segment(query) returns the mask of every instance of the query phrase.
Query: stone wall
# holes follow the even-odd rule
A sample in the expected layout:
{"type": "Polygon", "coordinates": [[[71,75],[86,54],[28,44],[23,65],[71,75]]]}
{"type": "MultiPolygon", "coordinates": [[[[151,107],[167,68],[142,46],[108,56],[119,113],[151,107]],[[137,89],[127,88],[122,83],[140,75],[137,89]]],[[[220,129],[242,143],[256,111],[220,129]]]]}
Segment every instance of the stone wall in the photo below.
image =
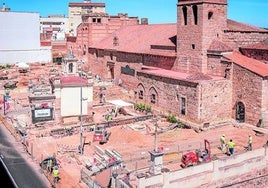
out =
{"type": "Polygon", "coordinates": [[[226,24],[227,6],[226,2],[214,3],[199,1],[203,3],[198,3],[190,1],[189,2],[183,1],[179,1],[177,8],[178,21],[177,26],[177,57],[176,66],[172,69],[187,72],[200,72],[207,73],[207,58],[206,54],[213,40],[220,40],[223,34],[223,30],[226,29],[226,24]],[[187,20],[184,18],[187,17],[187,20]]]}
{"type": "Polygon", "coordinates": [[[268,61],[268,50],[252,49],[241,48],[240,50],[242,54],[248,57],[263,61],[268,61]]]}
{"type": "Polygon", "coordinates": [[[253,125],[257,125],[258,122],[261,117],[262,104],[262,81],[263,83],[262,77],[261,77],[250,71],[246,69],[234,64],[233,67],[233,101],[232,105],[233,113],[233,117],[235,120],[236,110],[236,105],[238,102],[242,102],[245,106],[245,122],[253,125]]]}
{"type": "Polygon", "coordinates": [[[189,188],[195,188],[230,187],[240,187],[244,186],[249,187],[267,187],[268,183],[267,177],[268,175],[268,157],[267,148],[262,148],[260,149],[231,156],[224,157],[213,161],[208,163],[201,164],[193,167],[190,167],[176,171],[163,172],[159,175],[148,177],[142,177],[138,179],[138,188],[143,188],[155,185],[160,185],[166,188],[180,187],[189,188]]]}
{"type": "Polygon", "coordinates": [[[199,84],[184,81],[174,80],[174,79],[155,76],[138,73],[137,77],[140,83],[140,87],[137,87],[137,90],[144,88],[145,90],[143,99],[136,98],[138,102],[143,103],[149,104],[153,107],[159,108],[163,111],[169,112],[171,114],[181,117],[186,117],[192,119],[198,119],[198,101],[199,91],[197,85],[199,84]],[[157,94],[156,99],[156,103],[151,103],[151,98],[149,89],[154,88],[157,94]],[[181,114],[181,99],[182,97],[186,99],[186,115],[181,114]]]}
{"type": "Polygon", "coordinates": [[[220,121],[226,119],[230,119],[232,114],[232,99],[231,101],[232,95],[232,85],[230,80],[229,80],[221,79],[223,80],[210,81],[202,82],[199,87],[200,87],[200,105],[199,117],[200,121],[204,122],[205,121],[211,122],[216,121],[220,121]]]}
{"type": "Polygon", "coordinates": [[[246,45],[258,43],[263,41],[268,38],[268,32],[264,33],[258,32],[245,32],[225,31],[222,43],[223,42],[228,45],[232,48],[234,49],[238,49],[238,48],[246,45]]]}
{"type": "Polygon", "coordinates": [[[221,61],[221,55],[217,55],[209,54],[208,56],[207,73],[210,75],[224,77],[228,79],[230,79],[230,68],[231,64],[223,61],[221,61]]]}
{"type": "Polygon", "coordinates": [[[90,69],[95,75],[97,74],[103,78],[106,79],[114,79],[116,82],[120,79],[122,80],[126,89],[132,89],[137,87],[138,83],[136,76],[137,71],[141,70],[143,66],[150,66],[157,67],[165,69],[170,69],[173,65],[176,57],[144,54],[130,53],[120,52],[101,50],[96,51],[93,47],[89,51],[89,56],[88,60],[90,69]],[[121,70],[126,68],[134,70],[135,75],[129,75],[121,70]],[[113,78],[111,74],[111,67],[114,72],[113,78]]]}

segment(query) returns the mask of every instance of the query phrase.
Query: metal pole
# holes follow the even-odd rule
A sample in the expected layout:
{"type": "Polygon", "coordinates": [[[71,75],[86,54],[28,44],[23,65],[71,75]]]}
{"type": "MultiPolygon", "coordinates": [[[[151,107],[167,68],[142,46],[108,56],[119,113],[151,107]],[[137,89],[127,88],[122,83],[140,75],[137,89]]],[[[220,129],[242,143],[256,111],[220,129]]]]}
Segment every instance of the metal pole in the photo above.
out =
{"type": "Polygon", "coordinates": [[[3,105],[4,115],[6,115],[6,113],[5,106],[6,108],[5,102],[6,102],[5,98],[6,98],[4,93],[3,98],[3,105]]]}
{"type": "Polygon", "coordinates": [[[157,126],[157,121],[156,119],[155,128],[155,140],[154,138],[155,144],[154,142],[155,148],[155,152],[158,152],[158,148],[157,135],[157,128],[158,124],[157,126]]]}
{"type": "Polygon", "coordinates": [[[83,100],[82,95],[82,66],[81,64],[80,76],[79,74],[80,78],[80,152],[81,156],[83,153],[83,142],[82,144],[83,140],[82,142],[83,135],[83,131],[82,116],[82,104],[83,100]]]}

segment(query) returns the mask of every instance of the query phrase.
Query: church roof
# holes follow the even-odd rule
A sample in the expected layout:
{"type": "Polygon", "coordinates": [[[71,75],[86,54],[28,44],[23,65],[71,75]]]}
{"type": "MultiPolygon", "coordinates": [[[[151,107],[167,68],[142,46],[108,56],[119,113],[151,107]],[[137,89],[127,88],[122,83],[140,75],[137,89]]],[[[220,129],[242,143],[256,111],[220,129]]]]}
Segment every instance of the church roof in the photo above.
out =
{"type": "Polygon", "coordinates": [[[116,31],[112,34],[100,41],[99,41],[92,46],[93,48],[104,49],[110,49],[124,52],[135,53],[150,54],[172,56],[176,56],[176,42],[175,38],[177,33],[176,24],[152,24],[148,25],[141,25],[125,26],[116,31]]]}
{"type": "Polygon", "coordinates": [[[208,51],[217,52],[228,52],[233,50],[229,47],[229,46],[222,42],[217,40],[213,40],[208,50],[208,51]]]}
{"type": "Polygon", "coordinates": [[[234,53],[226,54],[224,54],[224,57],[230,60],[234,63],[246,69],[259,75],[263,77],[267,77],[268,75],[268,65],[260,61],[256,60],[252,58],[247,57],[236,51],[232,52],[234,53]]]}
{"type": "Polygon", "coordinates": [[[141,71],[138,72],[150,75],[152,75],[160,77],[173,79],[178,80],[180,80],[193,83],[197,83],[201,82],[205,80],[219,80],[223,79],[222,77],[210,75],[205,74],[201,73],[188,73],[180,72],[169,70],[152,67],[151,70],[149,67],[145,67],[148,69],[139,70],[141,71]]]}
{"type": "Polygon", "coordinates": [[[253,26],[239,22],[233,20],[227,19],[227,31],[231,31],[244,32],[255,32],[268,33],[268,30],[261,28],[253,26]]]}

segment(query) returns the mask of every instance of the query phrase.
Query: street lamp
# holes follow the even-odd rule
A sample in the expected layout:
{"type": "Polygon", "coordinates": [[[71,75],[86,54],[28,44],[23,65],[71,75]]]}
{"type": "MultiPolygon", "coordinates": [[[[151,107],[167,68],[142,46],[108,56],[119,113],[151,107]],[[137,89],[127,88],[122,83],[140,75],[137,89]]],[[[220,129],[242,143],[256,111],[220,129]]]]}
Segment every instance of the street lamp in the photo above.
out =
{"type": "Polygon", "coordinates": [[[83,91],[82,84],[82,64],[85,62],[82,60],[80,60],[80,71],[79,75],[80,81],[80,153],[82,156],[83,152],[83,129],[82,114],[83,97],[83,94],[82,89],[83,91]]]}
{"type": "Polygon", "coordinates": [[[5,94],[3,96],[3,105],[4,115],[6,115],[6,103],[9,97],[9,93],[6,89],[5,91],[5,94]]]}

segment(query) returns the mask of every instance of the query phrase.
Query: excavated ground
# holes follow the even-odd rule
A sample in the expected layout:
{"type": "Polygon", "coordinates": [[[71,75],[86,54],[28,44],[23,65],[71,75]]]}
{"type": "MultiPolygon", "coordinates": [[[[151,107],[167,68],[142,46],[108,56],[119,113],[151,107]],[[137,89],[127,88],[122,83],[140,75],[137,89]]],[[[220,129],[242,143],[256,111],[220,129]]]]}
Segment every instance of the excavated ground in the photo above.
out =
{"type": "MultiPolygon", "coordinates": [[[[157,142],[154,135],[156,122],[151,119],[129,124],[114,126],[106,129],[112,133],[107,143],[102,145],[93,141],[93,132],[86,130],[82,133],[86,143],[83,155],[79,154],[78,149],[80,142],[81,136],[78,129],[71,135],[58,135],[50,136],[49,131],[67,127],[61,121],[44,123],[37,126],[31,123],[28,96],[28,85],[29,81],[36,80],[40,82],[47,82],[52,68],[60,70],[62,68],[51,65],[44,66],[40,65],[31,66],[30,72],[25,74],[18,74],[16,69],[10,70],[8,74],[10,80],[18,80],[17,88],[10,91],[10,108],[7,112],[6,116],[6,120],[11,124],[17,125],[19,129],[23,129],[27,131],[27,139],[32,149],[29,150],[37,164],[47,157],[55,155],[60,162],[60,175],[61,179],[57,186],[59,188],[87,187],[81,180],[81,170],[88,162],[92,162],[92,157],[95,152],[95,146],[105,149],[115,150],[120,153],[127,169],[134,171],[140,168],[149,167],[150,163],[148,161],[150,157],[149,152],[155,149],[157,143],[157,147],[162,149],[165,154],[163,157],[164,167],[172,171],[180,168],[180,156],[188,150],[190,151],[203,145],[204,138],[210,141],[212,155],[216,157],[227,157],[218,149],[219,143],[219,138],[222,134],[226,135],[227,140],[232,139],[235,143],[235,153],[246,152],[244,148],[247,144],[249,134],[253,135],[253,149],[262,147],[266,142],[267,138],[266,134],[258,136],[251,126],[242,124],[235,126],[231,124],[222,126],[198,133],[192,129],[175,128],[171,130],[164,129],[171,125],[166,118],[155,116],[157,120],[158,130],[167,130],[157,134],[157,142]]],[[[104,82],[97,82],[94,87],[94,104],[92,109],[95,113],[91,123],[102,123],[106,121],[104,117],[111,108],[111,103],[100,104],[98,96],[99,88],[103,86],[104,82]]],[[[106,101],[118,99],[126,101],[131,101],[132,93],[125,90],[121,87],[115,86],[109,83],[104,91],[106,97],[106,101]]],[[[128,115],[118,114],[117,119],[123,119],[143,115],[127,107],[128,115]]],[[[59,117],[60,102],[56,100],[56,116],[59,117]]],[[[73,121],[67,125],[80,126],[79,121],[73,121]]],[[[131,176],[131,180],[135,181],[135,172],[131,176]]],[[[44,174],[51,178],[51,175],[44,171],[44,174]]],[[[1,81],[2,86],[6,81],[1,81]]]]}

